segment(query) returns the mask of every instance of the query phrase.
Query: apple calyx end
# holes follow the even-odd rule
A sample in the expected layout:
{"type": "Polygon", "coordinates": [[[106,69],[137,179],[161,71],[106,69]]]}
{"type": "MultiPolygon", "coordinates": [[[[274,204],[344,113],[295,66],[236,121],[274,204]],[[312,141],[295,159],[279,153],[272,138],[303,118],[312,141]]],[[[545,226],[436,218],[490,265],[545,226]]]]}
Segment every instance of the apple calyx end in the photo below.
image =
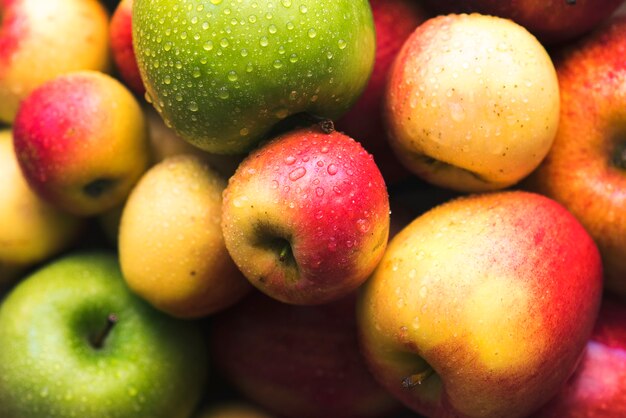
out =
{"type": "Polygon", "coordinates": [[[612,158],[611,162],[613,166],[617,168],[622,170],[626,170],[626,143],[619,143],[615,148],[612,154],[612,158]]]}
{"type": "Polygon", "coordinates": [[[429,366],[424,370],[422,371],[403,378],[401,383],[404,388],[410,389],[416,386],[422,385],[430,376],[434,374],[433,368],[429,366]]]}
{"type": "Polygon", "coordinates": [[[83,191],[88,197],[96,199],[103,195],[109,190],[110,190],[115,183],[115,179],[105,178],[99,178],[94,180],[83,186],[83,191]]]}

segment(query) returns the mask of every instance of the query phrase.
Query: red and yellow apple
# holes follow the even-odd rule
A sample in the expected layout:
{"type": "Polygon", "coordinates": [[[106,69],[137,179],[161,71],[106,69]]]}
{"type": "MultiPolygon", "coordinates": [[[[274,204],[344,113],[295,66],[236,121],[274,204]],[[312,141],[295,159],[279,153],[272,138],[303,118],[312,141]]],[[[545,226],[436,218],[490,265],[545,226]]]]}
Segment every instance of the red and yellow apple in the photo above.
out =
{"type": "Polygon", "coordinates": [[[518,182],[536,168],[550,148],[558,125],[559,111],[559,88],[554,66],[543,46],[527,30],[511,21],[496,17],[473,14],[438,16],[430,19],[418,27],[405,43],[397,57],[391,70],[386,92],[385,115],[390,132],[390,142],[400,161],[415,174],[438,186],[463,191],[485,191],[505,188],[518,182]]]}
{"type": "Polygon", "coordinates": [[[120,77],[129,88],[138,95],[143,97],[146,91],[141,78],[135,55],[132,38],[132,10],[133,0],[121,0],[113,13],[109,27],[109,33],[112,56],[120,77]]]}
{"type": "Polygon", "coordinates": [[[532,418],[612,418],[626,416],[626,307],[622,302],[609,298],[605,298],[602,303],[600,313],[590,340],[587,344],[585,353],[575,373],[567,382],[553,399],[537,413],[532,418]]]}
{"type": "Polygon", "coordinates": [[[553,397],[574,371],[590,335],[600,306],[602,287],[602,265],[596,245],[580,223],[560,204],[542,195],[518,191],[488,193],[456,199],[432,209],[412,222],[392,239],[377,269],[361,289],[357,316],[361,347],[370,370],[386,389],[414,411],[427,416],[486,418],[527,416],[553,397]]]}
{"type": "Polygon", "coordinates": [[[626,63],[626,16],[614,19],[592,35],[562,51],[556,60],[562,100],[562,108],[559,127],[553,146],[545,160],[524,185],[528,189],[542,193],[560,202],[570,210],[587,229],[597,243],[603,258],[605,273],[605,284],[608,289],[626,298],[626,201],[626,63]]]}
{"type": "Polygon", "coordinates": [[[133,95],[119,82],[106,74],[94,71],[82,71],[63,75],[45,83],[33,91],[21,104],[13,127],[15,150],[22,170],[29,184],[38,194],[57,206],[73,214],[84,216],[100,214],[122,203],[149,163],[149,153],[146,124],[141,107],[133,95]]]}
{"type": "Polygon", "coordinates": [[[426,21],[427,15],[419,3],[414,0],[370,0],[376,35],[376,50],[374,67],[366,88],[357,101],[345,115],[336,122],[337,129],[361,142],[365,149],[372,154],[388,185],[409,177],[410,173],[400,164],[390,148],[386,130],[383,120],[383,99],[388,72],[395,57],[405,41],[418,25],[426,21]]]}
{"type": "Polygon", "coordinates": [[[20,103],[30,92],[43,83],[65,73],[80,70],[93,70],[104,71],[109,68],[108,13],[98,0],[1,0],[0,7],[0,121],[12,123],[20,103]]]}
{"type": "Polygon", "coordinates": [[[187,318],[207,316],[235,303],[252,288],[232,261],[225,246],[220,225],[223,192],[227,181],[195,155],[180,155],[167,158],[147,171],[133,189],[123,209],[119,231],[119,252],[121,268],[128,286],[137,294],[159,309],[174,316],[187,318]]]}
{"type": "Polygon", "coordinates": [[[441,13],[450,13],[475,12],[509,18],[525,27],[538,38],[542,43],[551,45],[568,42],[588,32],[606,20],[625,0],[523,0],[511,1],[489,0],[428,0],[435,10],[441,13]]]}
{"type": "Polygon", "coordinates": [[[373,159],[357,141],[336,131],[327,134],[318,127],[293,130],[265,143],[247,156],[230,179],[224,194],[222,213],[222,228],[227,248],[234,261],[251,283],[263,292],[283,302],[298,304],[320,304],[345,296],[363,283],[375,268],[386,247],[389,229],[389,199],[383,178],[373,159]]]}
{"type": "Polygon", "coordinates": [[[338,417],[345,418],[360,418],[390,416],[400,405],[373,378],[367,370],[358,348],[355,313],[355,293],[328,304],[313,306],[299,306],[284,304],[255,291],[239,303],[213,317],[210,326],[210,355],[218,371],[222,373],[243,396],[281,417],[306,418],[338,417]]]}

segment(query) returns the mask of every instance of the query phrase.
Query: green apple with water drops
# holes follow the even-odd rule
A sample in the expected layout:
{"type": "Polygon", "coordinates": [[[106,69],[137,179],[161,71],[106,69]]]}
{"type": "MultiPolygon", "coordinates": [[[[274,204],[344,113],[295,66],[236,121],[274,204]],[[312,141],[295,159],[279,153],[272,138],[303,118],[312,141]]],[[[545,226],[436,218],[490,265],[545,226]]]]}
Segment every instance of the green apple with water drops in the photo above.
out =
{"type": "Polygon", "coordinates": [[[298,114],[327,119],[336,119],[349,109],[364,89],[373,67],[375,52],[375,35],[370,5],[367,0],[257,0],[253,1],[229,0],[136,0],[133,9],[133,40],[141,76],[147,89],[146,97],[181,137],[204,150],[221,154],[234,154],[247,152],[260,142],[282,120],[298,114]]]}
{"type": "Polygon", "coordinates": [[[204,388],[207,361],[204,339],[198,324],[175,319],[156,310],[129,291],[124,282],[115,256],[104,252],[67,254],[49,263],[19,283],[6,297],[0,306],[0,417],[12,418],[80,417],[85,418],[187,418],[193,413],[204,388]]]}

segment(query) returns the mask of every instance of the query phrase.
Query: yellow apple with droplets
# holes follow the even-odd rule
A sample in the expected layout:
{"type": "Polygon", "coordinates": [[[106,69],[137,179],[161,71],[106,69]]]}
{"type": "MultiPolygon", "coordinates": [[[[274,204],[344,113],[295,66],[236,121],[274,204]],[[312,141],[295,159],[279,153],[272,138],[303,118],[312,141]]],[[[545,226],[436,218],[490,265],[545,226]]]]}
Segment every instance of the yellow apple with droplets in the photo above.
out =
{"type": "Polygon", "coordinates": [[[561,205],[541,195],[517,191],[505,191],[460,198],[438,206],[413,221],[393,238],[376,270],[361,290],[357,313],[361,348],[371,371],[387,390],[413,410],[426,416],[482,418],[525,417],[549,400],[574,371],[595,323],[602,291],[602,267],[597,247],[582,225],[561,205]]]}
{"type": "Polygon", "coordinates": [[[420,25],[404,44],[392,67],[385,97],[385,115],[390,135],[390,143],[402,163],[415,174],[432,184],[461,191],[471,192],[501,189],[515,184],[535,169],[549,151],[555,136],[559,118],[559,87],[553,63],[543,46],[527,30],[510,20],[477,14],[437,16],[420,25]]]}
{"type": "Polygon", "coordinates": [[[123,209],[119,231],[119,252],[121,267],[129,287],[137,294],[159,309],[176,317],[187,318],[206,316],[232,305],[252,288],[237,268],[227,252],[220,225],[221,217],[222,193],[226,186],[225,180],[197,156],[186,154],[167,158],[150,169],[134,188],[123,209]]]}

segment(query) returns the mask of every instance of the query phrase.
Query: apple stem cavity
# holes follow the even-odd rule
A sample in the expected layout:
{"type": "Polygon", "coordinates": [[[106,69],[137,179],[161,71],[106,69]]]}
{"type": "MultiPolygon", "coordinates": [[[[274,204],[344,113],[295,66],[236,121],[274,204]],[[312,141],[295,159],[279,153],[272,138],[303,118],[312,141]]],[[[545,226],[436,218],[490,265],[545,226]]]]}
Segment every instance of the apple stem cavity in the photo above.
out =
{"type": "Polygon", "coordinates": [[[106,326],[101,330],[90,338],[90,343],[94,349],[101,349],[104,345],[105,340],[111,331],[114,325],[118,322],[118,318],[116,314],[112,313],[107,316],[106,326]]]}
{"type": "Polygon", "coordinates": [[[622,142],[617,145],[613,153],[613,157],[612,162],[614,166],[622,170],[626,169],[626,142],[622,142]]]}
{"type": "Polygon", "coordinates": [[[402,387],[409,389],[422,384],[435,372],[429,365],[426,369],[418,373],[416,373],[402,379],[402,387]]]}
{"type": "Polygon", "coordinates": [[[87,184],[83,188],[83,192],[88,196],[92,198],[97,198],[104,194],[107,190],[111,188],[115,181],[113,179],[103,178],[98,179],[94,180],[87,184]]]}

